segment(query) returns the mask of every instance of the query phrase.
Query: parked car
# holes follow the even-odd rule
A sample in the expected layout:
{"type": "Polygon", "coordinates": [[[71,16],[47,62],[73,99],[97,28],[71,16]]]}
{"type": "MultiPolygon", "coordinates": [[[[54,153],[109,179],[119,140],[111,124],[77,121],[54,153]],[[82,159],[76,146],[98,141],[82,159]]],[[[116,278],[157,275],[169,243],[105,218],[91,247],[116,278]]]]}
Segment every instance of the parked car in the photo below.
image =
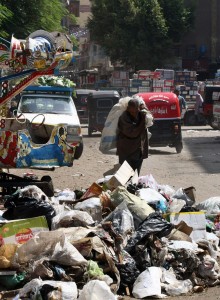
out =
{"type": "Polygon", "coordinates": [[[75,97],[73,97],[74,102],[77,110],[80,121],[83,124],[88,123],[88,109],[87,98],[89,94],[95,91],[96,90],[88,89],[76,89],[75,92],[75,97]]]}
{"type": "Polygon", "coordinates": [[[108,115],[112,107],[119,101],[120,97],[119,93],[116,91],[108,91],[102,90],[104,91],[95,91],[89,94],[87,99],[88,107],[88,135],[91,136],[93,132],[102,132],[103,128],[108,115]]]}

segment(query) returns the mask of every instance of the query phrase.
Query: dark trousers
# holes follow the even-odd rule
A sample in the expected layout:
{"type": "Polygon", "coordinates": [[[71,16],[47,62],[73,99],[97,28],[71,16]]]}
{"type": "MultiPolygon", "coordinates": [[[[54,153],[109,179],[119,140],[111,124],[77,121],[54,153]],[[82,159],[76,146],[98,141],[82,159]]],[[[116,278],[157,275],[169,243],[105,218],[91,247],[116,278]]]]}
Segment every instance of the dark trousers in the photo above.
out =
{"type": "Polygon", "coordinates": [[[143,161],[142,156],[140,151],[136,156],[131,158],[127,158],[121,157],[119,155],[119,163],[122,164],[123,164],[124,161],[127,161],[129,165],[133,168],[134,171],[137,170],[139,176],[141,168],[143,161]]]}

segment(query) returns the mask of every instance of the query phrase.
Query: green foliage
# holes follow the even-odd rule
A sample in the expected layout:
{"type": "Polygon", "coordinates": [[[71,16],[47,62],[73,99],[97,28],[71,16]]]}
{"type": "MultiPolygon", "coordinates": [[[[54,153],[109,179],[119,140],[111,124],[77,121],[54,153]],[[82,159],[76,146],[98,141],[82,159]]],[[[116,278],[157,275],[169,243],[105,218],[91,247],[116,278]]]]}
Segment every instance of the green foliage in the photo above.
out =
{"type": "Polygon", "coordinates": [[[61,25],[62,18],[68,15],[72,22],[77,22],[74,16],[69,14],[63,3],[59,0],[1,0],[2,4],[10,11],[12,12],[12,15],[4,19],[0,25],[0,29],[7,32],[9,38],[13,33],[15,37],[22,39],[27,37],[30,33],[35,31],[41,29],[51,32],[52,31],[66,31],[61,25]]]}
{"type": "Polygon", "coordinates": [[[88,27],[90,30],[92,39],[102,46],[110,57],[112,61],[120,61],[128,67],[136,69],[145,68],[152,69],[162,64],[169,55],[169,50],[175,42],[180,41],[181,37],[190,29],[193,20],[191,10],[185,7],[183,0],[102,0],[94,0],[92,3],[92,15],[88,22],[88,27]]]}
{"type": "Polygon", "coordinates": [[[1,4],[0,5],[0,36],[3,37],[7,37],[7,33],[2,27],[2,23],[6,20],[12,16],[12,12],[6,8],[6,7],[1,4]]]}

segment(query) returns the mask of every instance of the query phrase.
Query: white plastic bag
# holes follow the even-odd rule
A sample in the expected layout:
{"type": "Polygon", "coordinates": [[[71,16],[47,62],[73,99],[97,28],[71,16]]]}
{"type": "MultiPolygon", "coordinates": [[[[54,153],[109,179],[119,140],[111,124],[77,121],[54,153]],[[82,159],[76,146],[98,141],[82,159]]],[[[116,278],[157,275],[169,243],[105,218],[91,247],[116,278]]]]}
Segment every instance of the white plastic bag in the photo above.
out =
{"type": "Polygon", "coordinates": [[[186,202],[184,200],[172,198],[172,199],[169,203],[168,208],[168,212],[172,213],[176,213],[180,212],[182,208],[186,205],[186,202]]]}
{"type": "Polygon", "coordinates": [[[52,230],[53,230],[64,227],[74,227],[83,226],[83,227],[88,225],[89,226],[94,224],[94,220],[93,219],[87,212],[78,210],[72,210],[70,211],[65,211],[55,216],[52,220],[52,230]]]}
{"type": "Polygon", "coordinates": [[[49,280],[43,281],[40,279],[33,279],[24,286],[19,292],[19,296],[22,298],[27,298],[31,293],[31,299],[34,300],[39,299],[39,292],[40,288],[44,285],[48,285],[52,286],[57,287],[61,290],[63,300],[76,300],[77,298],[77,287],[75,282],[69,282],[53,281],[49,280]]]}
{"type": "Polygon", "coordinates": [[[143,200],[144,200],[148,203],[154,203],[160,201],[160,200],[166,202],[166,200],[160,193],[153,189],[149,188],[143,188],[137,191],[137,196],[138,196],[143,200]]]}
{"type": "Polygon", "coordinates": [[[149,267],[143,272],[138,276],[134,283],[132,293],[135,298],[139,298],[141,299],[146,297],[151,296],[161,295],[161,285],[160,281],[162,276],[162,272],[161,268],[157,267],[149,267]]]}
{"type": "Polygon", "coordinates": [[[150,175],[147,175],[139,177],[138,183],[140,184],[144,184],[147,187],[149,187],[157,191],[158,191],[158,184],[152,175],[153,174],[148,174],[150,175]]]}
{"type": "Polygon", "coordinates": [[[178,296],[183,294],[187,294],[188,292],[192,291],[193,286],[192,282],[188,279],[186,280],[182,280],[184,281],[177,280],[172,284],[167,285],[165,288],[167,294],[171,296],[178,296]]]}
{"type": "Polygon", "coordinates": [[[196,202],[194,201],[188,197],[184,190],[182,189],[184,188],[179,188],[173,195],[172,197],[177,199],[181,199],[185,201],[186,203],[186,205],[191,206],[196,202]]]}
{"type": "Polygon", "coordinates": [[[121,115],[127,108],[128,103],[131,98],[132,97],[124,97],[126,98],[121,98],[118,103],[113,106],[107,117],[104,128],[103,127],[100,143],[99,150],[104,154],[108,154],[109,150],[116,149],[117,131],[118,124],[118,120],[121,115]]]}
{"type": "Polygon", "coordinates": [[[93,219],[94,220],[100,222],[102,219],[102,209],[101,202],[100,198],[96,197],[93,197],[91,198],[78,203],[74,206],[74,209],[77,210],[86,211],[93,219]]]}
{"type": "Polygon", "coordinates": [[[117,300],[118,297],[114,295],[111,291],[109,287],[104,281],[96,280],[92,280],[85,284],[81,292],[80,293],[78,300],[117,300]]]}
{"type": "Polygon", "coordinates": [[[219,196],[217,197],[213,197],[209,198],[206,200],[196,205],[196,207],[197,209],[206,211],[209,214],[216,214],[220,213],[220,198],[219,196]]]}
{"type": "Polygon", "coordinates": [[[78,251],[67,239],[62,231],[50,231],[48,232],[41,232],[29,240],[24,244],[21,245],[17,250],[15,256],[15,263],[22,264],[26,263],[31,260],[36,260],[42,257],[47,257],[52,260],[64,265],[76,265],[83,266],[87,265],[87,261],[78,251]]]}

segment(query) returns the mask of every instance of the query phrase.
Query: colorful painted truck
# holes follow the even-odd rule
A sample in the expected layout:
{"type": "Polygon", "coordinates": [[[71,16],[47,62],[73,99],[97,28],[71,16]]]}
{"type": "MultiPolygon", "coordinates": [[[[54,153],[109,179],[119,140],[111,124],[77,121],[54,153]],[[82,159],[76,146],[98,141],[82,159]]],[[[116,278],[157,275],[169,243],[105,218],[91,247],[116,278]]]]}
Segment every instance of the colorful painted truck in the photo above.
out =
{"type": "Polygon", "coordinates": [[[18,40],[12,36],[10,42],[0,38],[0,71],[1,69],[0,81],[0,168],[38,168],[49,169],[53,167],[72,166],[75,155],[76,146],[82,142],[79,122],[71,96],[72,90],[67,88],[59,89],[44,89],[40,91],[39,87],[33,89],[27,88],[34,81],[43,75],[56,75],[71,62],[73,56],[72,45],[71,41],[67,35],[57,32],[50,33],[42,30],[38,30],[31,34],[24,40],[18,40]],[[22,92],[22,96],[18,108],[17,113],[9,114],[9,101],[22,92]],[[30,105],[36,103],[36,111],[29,112],[25,111],[24,104],[30,105]],[[72,115],[66,113],[63,109],[54,107],[59,104],[67,105],[70,110],[72,115]],[[66,121],[73,117],[77,123],[77,127],[73,123],[66,121]],[[73,135],[77,131],[78,141],[74,140],[73,135]],[[51,110],[56,114],[56,118],[51,117],[51,110]]]}
{"type": "Polygon", "coordinates": [[[216,127],[214,128],[220,130],[220,100],[216,101],[215,100],[213,107],[213,125],[216,127]]]}

